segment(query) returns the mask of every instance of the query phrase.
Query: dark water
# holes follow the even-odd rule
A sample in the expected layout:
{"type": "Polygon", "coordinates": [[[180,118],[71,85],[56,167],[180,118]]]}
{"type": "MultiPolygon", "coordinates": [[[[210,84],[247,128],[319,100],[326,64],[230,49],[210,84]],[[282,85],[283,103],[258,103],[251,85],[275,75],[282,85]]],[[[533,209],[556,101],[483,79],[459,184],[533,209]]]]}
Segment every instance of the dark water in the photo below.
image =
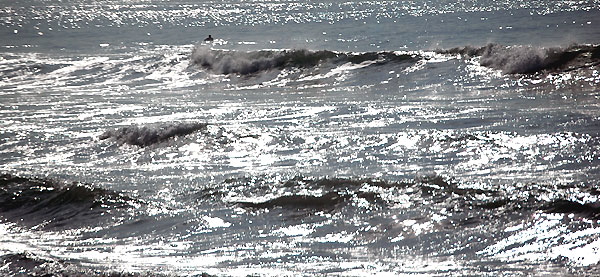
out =
{"type": "Polygon", "coordinates": [[[0,1],[0,273],[9,276],[207,276],[298,276],[330,275],[335,276],[408,275],[543,276],[598,275],[600,236],[600,147],[600,52],[599,5],[593,1],[562,2],[338,1],[225,1],[0,1]],[[202,42],[209,33],[217,39],[211,43],[202,42]]]}

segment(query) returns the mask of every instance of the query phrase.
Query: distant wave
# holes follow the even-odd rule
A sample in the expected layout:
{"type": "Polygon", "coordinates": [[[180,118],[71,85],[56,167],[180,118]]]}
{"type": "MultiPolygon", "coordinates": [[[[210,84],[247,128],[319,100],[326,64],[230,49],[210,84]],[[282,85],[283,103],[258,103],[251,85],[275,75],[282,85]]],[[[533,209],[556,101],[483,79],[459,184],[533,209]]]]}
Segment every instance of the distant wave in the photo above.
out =
{"type": "Polygon", "coordinates": [[[413,62],[419,59],[416,55],[408,54],[400,54],[392,52],[344,53],[324,50],[316,51],[312,51],[303,49],[297,50],[269,50],[246,52],[215,50],[204,47],[197,47],[192,52],[191,59],[193,63],[216,73],[223,74],[229,74],[234,73],[245,75],[274,69],[295,68],[309,68],[314,67],[322,63],[328,62],[336,64],[341,63],[352,63],[357,64],[369,61],[379,64],[391,62],[413,62]]]}
{"type": "Polygon", "coordinates": [[[111,209],[127,207],[131,199],[112,191],[76,183],[65,185],[47,179],[23,178],[2,173],[0,177],[0,215],[10,220],[29,226],[40,226],[46,229],[62,227],[80,226],[87,223],[97,223],[100,217],[104,217],[111,209]]]}
{"type": "Polygon", "coordinates": [[[165,141],[175,137],[187,135],[206,128],[207,124],[203,123],[174,123],[172,124],[142,126],[130,126],[104,132],[99,138],[103,140],[111,138],[121,144],[127,144],[145,147],[165,141]]]}
{"type": "Polygon", "coordinates": [[[468,46],[436,51],[439,53],[446,54],[459,54],[468,57],[480,56],[480,65],[501,70],[506,74],[520,74],[534,73],[544,71],[565,71],[588,66],[600,64],[600,46],[578,45],[565,48],[547,48],[528,46],[505,46],[497,44],[489,44],[482,47],[468,46]]]}

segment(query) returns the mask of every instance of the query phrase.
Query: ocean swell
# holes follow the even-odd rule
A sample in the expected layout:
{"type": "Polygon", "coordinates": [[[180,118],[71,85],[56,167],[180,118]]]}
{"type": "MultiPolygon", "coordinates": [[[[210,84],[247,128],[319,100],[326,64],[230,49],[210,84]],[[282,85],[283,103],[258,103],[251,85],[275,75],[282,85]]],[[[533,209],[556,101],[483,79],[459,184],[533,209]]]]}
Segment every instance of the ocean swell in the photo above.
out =
{"type": "Polygon", "coordinates": [[[203,123],[174,123],[172,124],[142,126],[138,126],[134,125],[104,132],[98,139],[102,140],[111,138],[120,144],[126,144],[144,147],[163,142],[175,137],[188,135],[200,130],[206,129],[207,124],[203,123]]]}

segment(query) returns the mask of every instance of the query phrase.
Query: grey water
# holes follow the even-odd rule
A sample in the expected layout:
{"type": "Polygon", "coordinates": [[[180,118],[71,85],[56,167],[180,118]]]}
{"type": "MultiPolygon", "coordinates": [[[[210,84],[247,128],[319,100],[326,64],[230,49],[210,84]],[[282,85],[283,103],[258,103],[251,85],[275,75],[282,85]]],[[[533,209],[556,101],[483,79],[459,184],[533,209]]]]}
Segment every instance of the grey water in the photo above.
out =
{"type": "Polygon", "coordinates": [[[11,276],[104,276],[108,275],[227,276],[293,276],[454,275],[501,276],[600,275],[600,168],[600,4],[596,1],[268,1],[171,1],[1,0],[0,9],[0,274],[11,276]],[[204,42],[209,34],[216,40],[204,42]]]}

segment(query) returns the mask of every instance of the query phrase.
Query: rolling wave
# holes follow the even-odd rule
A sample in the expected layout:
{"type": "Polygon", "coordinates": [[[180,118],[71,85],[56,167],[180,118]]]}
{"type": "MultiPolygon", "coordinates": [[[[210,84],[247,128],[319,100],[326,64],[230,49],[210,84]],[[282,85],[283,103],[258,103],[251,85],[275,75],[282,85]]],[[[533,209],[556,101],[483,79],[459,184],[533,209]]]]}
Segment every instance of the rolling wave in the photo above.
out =
{"type": "MultiPolygon", "coordinates": [[[[342,208],[364,200],[373,208],[388,208],[397,204],[397,198],[400,194],[409,196],[411,207],[416,208],[423,206],[436,210],[440,209],[451,211],[469,211],[470,215],[457,213],[452,220],[464,220],[468,217],[475,218],[486,218],[492,216],[540,212],[546,213],[575,214],[580,217],[594,219],[600,218],[600,202],[581,203],[563,198],[555,188],[551,189],[557,195],[550,199],[545,192],[550,189],[542,186],[520,187],[520,193],[507,194],[502,190],[474,188],[462,185],[454,181],[438,176],[425,176],[406,182],[391,182],[382,180],[366,179],[327,178],[315,179],[296,177],[275,186],[263,186],[264,193],[280,188],[285,191],[283,195],[275,196],[263,201],[241,200],[232,203],[248,209],[267,209],[280,208],[284,210],[295,211],[301,210],[306,211],[342,212],[342,208]],[[313,195],[307,192],[318,192],[313,195]]],[[[214,198],[228,193],[211,190],[202,191],[203,198],[214,198]]],[[[246,180],[227,181],[242,186],[250,186],[246,180]]],[[[226,190],[233,189],[227,186],[226,190]]],[[[406,197],[401,199],[406,202],[406,197]]],[[[254,193],[260,195],[260,191],[254,193]]]]}
{"type": "Polygon", "coordinates": [[[36,226],[46,229],[79,226],[89,223],[96,223],[111,214],[111,209],[125,208],[132,199],[112,191],[80,184],[62,185],[51,180],[17,177],[3,173],[0,177],[0,214],[7,219],[31,227],[36,226]]]}
{"type": "Polygon", "coordinates": [[[371,62],[377,64],[382,64],[390,62],[415,62],[420,58],[416,55],[410,54],[401,54],[393,52],[344,53],[324,50],[316,51],[312,51],[304,49],[296,50],[268,50],[248,52],[215,50],[200,46],[194,49],[191,56],[192,63],[200,66],[218,74],[229,74],[234,73],[244,75],[275,69],[296,68],[309,68],[317,66],[324,63],[330,63],[334,64],[347,63],[359,64],[365,62],[371,62]]]}
{"type": "Polygon", "coordinates": [[[480,57],[480,65],[500,70],[506,74],[524,74],[535,73],[543,71],[549,71],[554,72],[567,71],[579,68],[592,66],[600,64],[600,46],[576,45],[564,48],[546,48],[530,46],[505,46],[491,43],[481,47],[467,46],[454,48],[447,50],[439,50],[438,53],[447,54],[459,54],[468,57],[480,57]]]}
{"type": "Polygon", "coordinates": [[[135,146],[145,147],[166,141],[175,137],[188,135],[200,130],[206,129],[207,124],[201,123],[175,123],[173,124],[165,124],[156,126],[152,125],[150,126],[130,126],[104,132],[99,138],[100,140],[111,139],[121,144],[137,145],[135,146]]]}

